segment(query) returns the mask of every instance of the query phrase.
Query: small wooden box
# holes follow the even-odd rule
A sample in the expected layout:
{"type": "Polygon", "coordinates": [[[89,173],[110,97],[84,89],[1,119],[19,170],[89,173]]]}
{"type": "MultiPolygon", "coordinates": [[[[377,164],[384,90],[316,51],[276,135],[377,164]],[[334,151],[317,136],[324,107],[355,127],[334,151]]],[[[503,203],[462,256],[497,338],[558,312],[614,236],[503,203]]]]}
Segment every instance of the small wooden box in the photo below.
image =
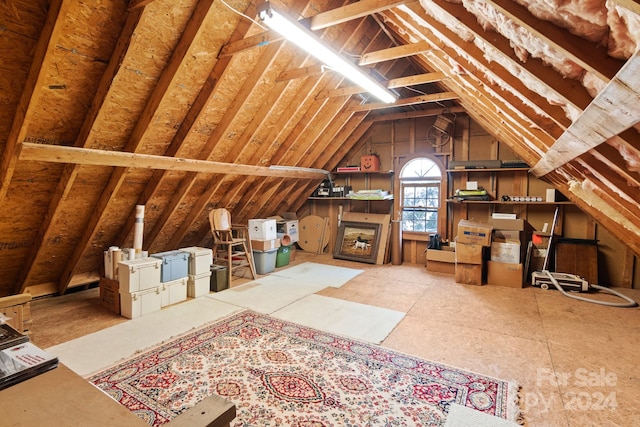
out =
{"type": "Polygon", "coordinates": [[[99,283],[100,297],[100,302],[101,306],[115,313],[120,314],[120,303],[119,286],[119,282],[115,280],[105,278],[101,278],[99,283]]]}

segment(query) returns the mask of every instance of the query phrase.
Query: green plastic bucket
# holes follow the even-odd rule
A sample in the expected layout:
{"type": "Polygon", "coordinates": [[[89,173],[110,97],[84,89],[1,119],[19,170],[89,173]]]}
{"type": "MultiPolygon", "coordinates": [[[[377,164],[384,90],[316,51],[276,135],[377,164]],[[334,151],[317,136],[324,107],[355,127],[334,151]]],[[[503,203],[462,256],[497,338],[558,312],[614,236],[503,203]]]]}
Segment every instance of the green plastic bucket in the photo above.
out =
{"type": "Polygon", "coordinates": [[[280,246],[280,247],[277,252],[276,261],[276,267],[280,267],[288,265],[290,261],[290,246],[280,246]]]}

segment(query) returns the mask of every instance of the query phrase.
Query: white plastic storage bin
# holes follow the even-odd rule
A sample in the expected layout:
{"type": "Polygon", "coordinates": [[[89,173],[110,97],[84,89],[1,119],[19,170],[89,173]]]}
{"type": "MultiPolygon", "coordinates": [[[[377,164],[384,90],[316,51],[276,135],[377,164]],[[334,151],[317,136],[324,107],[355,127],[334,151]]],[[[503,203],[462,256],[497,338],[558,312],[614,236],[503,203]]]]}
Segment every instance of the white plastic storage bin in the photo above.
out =
{"type": "Polygon", "coordinates": [[[213,263],[213,254],[212,249],[199,247],[186,247],[179,250],[189,253],[188,274],[197,275],[210,271],[210,267],[213,263]]]}
{"type": "Polygon", "coordinates": [[[272,240],[277,238],[276,223],[276,219],[252,219],[248,221],[248,225],[249,235],[251,240],[272,240]]]}
{"type": "Polygon", "coordinates": [[[162,260],[161,282],[168,282],[182,278],[187,277],[188,273],[188,265],[189,253],[178,250],[169,251],[153,254],[150,257],[158,258],[162,260]]]}
{"type": "Polygon", "coordinates": [[[169,282],[163,282],[161,285],[161,306],[163,307],[181,302],[187,300],[187,278],[185,277],[169,282]]]}
{"type": "Polygon", "coordinates": [[[161,310],[161,289],[159,286],[154,288],[138,292],[129,293],[125,292],[121,292],[120,295],[121,315],[127,318],[131,319],[161,310]]]}
{"type": "Polygon", "coordinates": [[[211,272],[210,270],[206,272],[198,275],[188,275],[187,290],[188,297],[193,298],[197,298],[210,293],[210,280],[211,272]]]}
{"type": "Polygon", "coordinates": [[[118,265],[118,275],[120,284],[119,288],[121,293],[131,293],[159,287],[161,282],[161,267],[162,261],[155,258],[141,258],[139,259],[121,261],[118,265]]]}

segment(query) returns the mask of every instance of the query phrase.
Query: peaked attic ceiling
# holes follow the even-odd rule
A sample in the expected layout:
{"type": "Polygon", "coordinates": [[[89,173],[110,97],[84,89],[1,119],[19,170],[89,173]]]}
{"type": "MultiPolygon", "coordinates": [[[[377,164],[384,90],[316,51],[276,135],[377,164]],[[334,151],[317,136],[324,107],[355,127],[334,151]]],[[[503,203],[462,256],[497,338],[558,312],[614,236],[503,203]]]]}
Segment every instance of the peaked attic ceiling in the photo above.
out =
{"type": "Polygon", "coordinates": [[[0,201],[0,295],[28,290],[35,295],[55,293],[98,279],[103,251],[111,245],[130,246],[137,204],[145,204],[145,248],[153,252],[211,242],[207,213],[212,207],[228,206],[235,222],[298,209],[320,181],[378,121],[438,114],[445,108],[464,111],[529,164],[535,174],[552,183],[572,201],[640,254],[640,211],[638,204],[640,173],[640,78],[640,5],[633,0],[532,2],[503,0],[449,2],[444,0],[407,1],[365,0],[353,3],[304,0],[272,3],[300,18],[329,44],[360,63],[401,96],[395,106],[381,106],[305,54],[254,23],[257,4],[242,0],[147,0],[84,2],[65,0],[9,0],[0,3],[0,46],[4,57],[0,67],[0,139],[2,146],[0,201]]]}

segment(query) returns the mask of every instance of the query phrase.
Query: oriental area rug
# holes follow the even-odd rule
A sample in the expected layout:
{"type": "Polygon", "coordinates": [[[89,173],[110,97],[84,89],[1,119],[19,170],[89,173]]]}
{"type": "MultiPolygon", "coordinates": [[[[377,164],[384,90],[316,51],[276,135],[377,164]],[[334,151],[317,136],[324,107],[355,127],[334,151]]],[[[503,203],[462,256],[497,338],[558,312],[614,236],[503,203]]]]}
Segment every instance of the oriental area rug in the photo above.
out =
{"type": "Polygon", "coordinates": [[[231,426],[295,426],[299,427],[376,426],[433,426],[444,425],[450,405],[459,405],[507,420],[515,420],[517,416],[517,388],[515,384],[427,361],[370,344],[316,330],[246,310],[192,331],[92,376],[87,379],[154,427],[162,425],[208,396],[217,394],[235,403],[238,414],[231,426]]]}

